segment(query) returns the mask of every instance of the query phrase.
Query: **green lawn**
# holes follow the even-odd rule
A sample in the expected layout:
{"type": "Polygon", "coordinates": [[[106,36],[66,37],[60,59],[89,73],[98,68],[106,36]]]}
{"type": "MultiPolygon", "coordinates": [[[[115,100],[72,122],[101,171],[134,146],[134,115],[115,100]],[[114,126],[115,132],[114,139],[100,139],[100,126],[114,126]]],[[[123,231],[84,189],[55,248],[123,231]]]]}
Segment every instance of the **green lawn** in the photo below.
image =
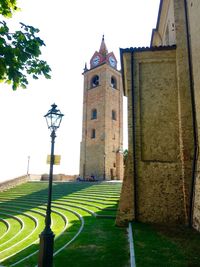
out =
{"type": "Polygon", "coordinates": [[[169,226],[150,225],[138,223],[132,223],[136,260],[136,267],[141,267],[200,267],[200,233],[192,229],[188,228],[184,226],[169,226]]]}
{"type": "MultiPolygon", "coordinates": [[[[121,183],[53,183],[52,212],[52,229],[55,234],[54,251],[54,267],[61,267],[65,266],[76,267],[126,267],[130,266],[129,259],[129,247],[126,228],[119,228],[115,226],[115,218],[119,197],[121,190],[121,183]]],[[[29,267],[35,267],[37,263],[39,245],[38,240],[39,235],[44,228],[44,222],[46,207],[48,183],[44,182],[30,182],[0,193],[0,265],[6,266],[29,267]]],[[[166,227],[155,225],[150,225],[138,223],[133,223],[132,226],[137,267],[200,267],[200,234],[194,230],[184,227],[174,227],[170,226],[166,227]]]]}
{"type": "MultiPolygon", "coordinates": [[[[115,218],[121,187],[121,183],[53,183],[52,212],[52,229],[55,234],[54,251],[54,267],[68,266],[75,267],[94,267],[107,267],[111,266],[120,267],[129,267],[129,247],[126,229],[115,227],[115,218]]],[[[48,184],[45,182],[30,182],[0,193],[0,261],[0,265],[6,266],[29,267],[35,267],[37,263],[39,243],[38,237],[44,227],[44,222],[46,206],[48,184]]]]}

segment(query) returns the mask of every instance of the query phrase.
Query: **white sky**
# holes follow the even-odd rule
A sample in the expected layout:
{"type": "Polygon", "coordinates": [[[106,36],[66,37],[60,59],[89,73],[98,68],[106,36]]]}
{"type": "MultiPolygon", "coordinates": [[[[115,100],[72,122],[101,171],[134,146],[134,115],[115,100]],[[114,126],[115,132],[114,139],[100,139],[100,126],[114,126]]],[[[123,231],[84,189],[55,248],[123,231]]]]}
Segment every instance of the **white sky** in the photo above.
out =
{"type": "MultiPolygon", "coordinates": [[[[18,0],[18,6],[21,7],[21,12],[17,12],[7,23],[18,30],[18,21],[41,29],[39,35],[46,43],[46,47],[42,49],[43,53],[41,58],[47,61],[52,69],[52,79],[47,81],[44,77],[38,80],[30,81],[27,89],[19,89],[13,92],[10,86],[0,84],[0,115],[1,119],[0,144],[0,181],[26,174],[28,158],[30,155],[30,165],[29,172],[33,174],[48,173],[50,167],[46,163],[46,155],[50,153],[50,133],[47,128],[44,116],[55,101],[60,111],[65,114],[60,127],[57,132],[55,147],[55,153],[61,155],[61,166],[54,166],[54,173],[79,174],[79,160],[82,123],[83,69],[86,61],[89,67],[90,59],[95,51],[99,49],[103,33],[105,37],[105,41],[109,52],[113,51],[118,60],[118,69],[120,69],[119,54],[119,48],[124,48],[144,46],[149,46],[152,28],[155,28],[160,0],[125,0],[121,1],[111,0],[74,0],[70,1],[62,0],[18,0]]],[[[127,147],[126,119],[124,119],[125,125],[124,138],[124,148],[127,147]]]]}

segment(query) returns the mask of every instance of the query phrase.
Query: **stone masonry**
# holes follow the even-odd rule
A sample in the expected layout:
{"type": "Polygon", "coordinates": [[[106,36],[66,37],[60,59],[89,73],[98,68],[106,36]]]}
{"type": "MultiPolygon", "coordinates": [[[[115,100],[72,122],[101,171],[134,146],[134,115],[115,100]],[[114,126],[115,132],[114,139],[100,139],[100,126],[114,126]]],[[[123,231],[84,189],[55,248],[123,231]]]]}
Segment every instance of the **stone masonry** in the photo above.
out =
{"type": "MultiPolygon", "coordinates": [[[[192,65],[192,69],[193,81],[195,96],[196,118],[198,136],[197,137],[199,141],[200,139],[200,84],[200,26],[199,22],[200,10],[200,1],[198,0],[189,0],[188,2],[187,0],[188,16],[189,23],[190,39],[191,53],[192,65]]],[[[195,189],[194,194],[194,202],[193,225],[196,229],[200,231],[200,167],[199,152],[197,156],[197,161],[196,176],[194,188],[195,189]]]]}
{"type": "MultiPolygon", "coordinates": [[[[125,94],[128,98],[129,151],[132,156],[128,165],[128,176],[124,182],[132,185],[131,198],[134,197],[133,204],[128,206],[130,218],[145,222],[164,223],[180,223],[189,224],[191,220],[191,210],[193,214],[193,225],[200,230],[200,195],[199,168],[198,164],[195,182],[193,173],[195,145],[194,140],[194,115],[192,97],[192,91],[190,57],[190,48],[188,44],[187,19],[187,10],[189,14],[189,29],[191,36],[192,65],[196,105],[194,109],[198,110],[200,105],[198,88],[200,84],[199,65],[199,39],[200,25],[196,23],[200,14],[200,6],[199,1],[167,0],[160,2],[160,7],[156,29],[153,30],[150,48],[139,48],[121,49],[122,71],[125,94]]],[[[127,211],[125,205],[126,199],[130,197],[130,191],[123,185],[117,221],[118,226],[127,220],[127,211]]],[[[197,111],[197,125],[200,125],[198,115],[197,111]]]]}

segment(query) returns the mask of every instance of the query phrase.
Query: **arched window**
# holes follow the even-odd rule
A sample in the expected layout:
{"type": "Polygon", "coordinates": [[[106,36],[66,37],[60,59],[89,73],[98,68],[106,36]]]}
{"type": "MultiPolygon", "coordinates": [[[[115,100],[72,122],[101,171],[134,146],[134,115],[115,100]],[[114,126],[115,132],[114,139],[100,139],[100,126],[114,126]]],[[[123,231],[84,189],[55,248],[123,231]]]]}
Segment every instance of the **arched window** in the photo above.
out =
{"type": "Polygon", "coordinates": [[[111,87],[115,89],[117,88],[117,82],[115,77],[113,75],[111,78],[111,87]]]}
{"type": "Polygon", "coordinates": [[[96,137],[96,133],[95,129],[92,129],[91,134],[91,139],[94,139],[96,137]]]}
{"type": "Polygon", "coordinates": [[[112,120],[116,120],[116,111],[114,110],[112,110],[112,120]]]}
{"type": "Polygon", "coordinates": [[[97,109],[92,109],[91,114],[91,119],[94,120],[92,119],[97,119],[97,109]]]}
{"type": "Polygon", "coordinates": [[[91,79],[91,88],[97,87],[99,84],[99,77],[100,76],[96,75],[92,77],[94,78],[91,79]]]}

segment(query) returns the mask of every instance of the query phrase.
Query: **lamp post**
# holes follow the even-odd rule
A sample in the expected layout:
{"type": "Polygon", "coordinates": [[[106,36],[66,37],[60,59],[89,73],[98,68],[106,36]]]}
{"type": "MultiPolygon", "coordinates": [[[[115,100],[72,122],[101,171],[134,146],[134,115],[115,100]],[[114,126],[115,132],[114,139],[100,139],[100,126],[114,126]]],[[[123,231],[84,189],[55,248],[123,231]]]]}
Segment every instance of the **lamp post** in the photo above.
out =
{"type": "Polygon", "coordinates": [[[30,160],[30,156],[28,156],[27,169],[27,179],[29,176],[29,170],[30,160]]]}
{"type": "Polygon", "coordinates": [[[39,254],[38,267],[52,267],[53,265],[53,252],[54,238],[54,234],[52,230],[51,229],[51,210],[52,188],[53,172],[54,158],[54,146],[56,135],[56,131],[59,127],[63,116],[65,116],[57,109],[57,105],[53,104],[48,112],[44,117],[45,117],[47,122],[48,128],[51,132],[51,148],[50,167],[49,178],[48,199],[46,212],[45,223],[45,227],[43,231],[40,235],[40,243],[39,254]]]}

